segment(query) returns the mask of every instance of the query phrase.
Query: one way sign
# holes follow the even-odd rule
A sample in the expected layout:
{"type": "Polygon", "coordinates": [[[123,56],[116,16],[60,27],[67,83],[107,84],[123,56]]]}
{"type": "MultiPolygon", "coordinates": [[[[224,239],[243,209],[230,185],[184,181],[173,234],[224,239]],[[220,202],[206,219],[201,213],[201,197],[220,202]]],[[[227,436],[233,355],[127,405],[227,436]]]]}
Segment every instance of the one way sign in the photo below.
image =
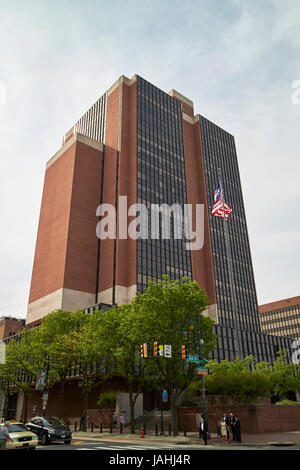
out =
{"type": "Polygon", "coordinates": [[[171,358],[172,356],[172,346],[170,345],[164,345],[164,357],[167,358],[171,358]]]}

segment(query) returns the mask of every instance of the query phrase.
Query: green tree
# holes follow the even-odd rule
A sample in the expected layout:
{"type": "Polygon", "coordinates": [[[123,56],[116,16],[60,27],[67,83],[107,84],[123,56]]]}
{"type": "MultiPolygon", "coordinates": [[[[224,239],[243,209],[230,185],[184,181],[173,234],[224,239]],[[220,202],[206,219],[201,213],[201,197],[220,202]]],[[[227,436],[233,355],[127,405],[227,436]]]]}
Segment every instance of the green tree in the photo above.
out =
{"type": "Polygon", "coordinates": [[[47,349],[47,353],[50,369],[60,378],[60,388],[58,404],[58,416],[61,418],[63,414],[63,406],[65,382],[70,370],[74,364],[78,357],[78,336],[82,330],[82,328],[89,320],[88,315],[81,311],[70,312],[58,310],[47,315],[43,321],[40,330],[42,349],[47,349]]]}
{"type": "Polygon", "coordinates": [[[140,343],[145,342],[151,344],[154,340],[163,345],[172,345],[172,358],[159,357],[153,358],[152,354],[148,359],[143,359],[143,373],[147,387],[168,389],[172,416],[172,424],[174,436],[178,434],[178,420],[177,411],[187,389],[196,376],[196,364],[188,363],[181,358],[181,345],[186,345],[189,354],[198,354],[199,348],[197,326],[197,316],[199,316],[200,330],[203,343],[202,348],[204,357],[208,357],[209,353],[214,349],[216,339],[212,332],[214,321],[202,314],[208,304],[208,298],[205,292],[199,287],[197,283],[186,278],[181,281],[172,281],[165,275],[162,281],[150,281],[145,293],[137,295],[131,305],[135,327],[139,333],[140,343]]]}
{"type": "Polygon", "coordinates": [[[97,312],[91,315],[86,314],[86,321],[79,331],[74,331],[66,340],[66,345],[69,342],[76,343],[74,363],[79,371],[79,385],[81,393],[83,405],[82,418],[83,416],[83,430],[87,431],[88,409],[88,401],[90,393],[94,388],[106,375],[103,371],[104,356],[101,349],[97,348],[94,342],[96,338],[94,329],[97,325],[97,312]]]}
{"type": "Polygon", "coordinates": [[[300,392],[300,366],[292,363],[288,361],[288,351],[280,351],[276,360],[273,364],[273,371],[271,376],[273,385],[273,395],[283,398],[287,396],[288,392],[300,392]]]}
{"type": "MultiPolygon", "coordinates": [[[[256,363],[254,356],[249,356],[243,359],[237,358],[233,361],[224,360],[219,363],[215,360],[208,362],[210,374],[205,377],[205,385],[210,403],[214,403],[217,396],[224,406],[230,400],[243,404],[247,404],[255,402],[260,397],[270,397],[272,389],[272,381],[271,377],[272,371],[268,363],[256,363]]],[[[198,390],[199,385],[196,382],[191,389],[198,390]]]]}
{"type": "Polygon", "coordinates": [[[10,373],[10,384],[13,386],[15,390],[22,391],[24,395],[24,408],[23,421],[26,422],[27,418],[28,399],[32,394],[34,390],[30,384],[36,380],[36,369],[35,364],[32,363],[30,355],[32,346],[31,343],[31,335],[29,331],[24,330],[17,338],[12,338],[6,346],[6,366],[10,373]]]}
{"type": "Polygon", "coordinates": [[[36,372],[37,379],[41,370],[46,370],[45,389],[48,391],[59,378],[60,382],[60,388],[58,404],[58,416],[62,418],[63,410],[64,389],[66,378],[70,370],[78,356],[78,335],[82,327],[88,320],[88,316],[81,311],[71,312],[59,310],[50,313],[42,319],[41,326],[28,332],[30,336],[30,346],[28,349],[28,353],[31,363],[34,365],[36,372]]]}
{"type": "Polygon", "coordinates": [[[104,312],[95,312],[86,331],[86,335],[90,344],[94,354],[102,358],[102,372],[104,380],[114,375],[124,378],[128,385],[129,391],[130,419],[131,429],[131,433],[135,434],[134,406],[144,384],[144,377],[141,373],[139,365],[138,355],[141,339],[141,333],[138,327],[136,316],[132,309],[131,305],[126,305],[116,306],[104,312]]]}

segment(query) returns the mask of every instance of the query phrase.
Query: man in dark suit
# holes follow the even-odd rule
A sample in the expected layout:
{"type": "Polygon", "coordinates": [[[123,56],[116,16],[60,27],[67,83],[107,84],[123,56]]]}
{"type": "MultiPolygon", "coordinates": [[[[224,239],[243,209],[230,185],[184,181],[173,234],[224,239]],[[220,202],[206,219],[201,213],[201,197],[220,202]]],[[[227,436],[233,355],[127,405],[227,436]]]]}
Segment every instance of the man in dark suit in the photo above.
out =
{"type": "Polygon", "coordinates": [[[238,417],[236,417],[235,430],[235,435],[236,441],[241,443],[242,442],[241,437],[241,430],[240,421],[238,417]]]}
{"type": "Polygon", "coordinates": [[[206,420],[205,421],[203,417],[201,417],[200,422],[200,434],[202,437],[205,445],[207,445],[208,433],[208,424],[206,420]]]}
{"type": "Polygon", "coordinates": [[[232,440],[235,441],[236,439],[235,427],[236,423],[236,418],[232,412],[230,414],[229,423],[232,433],[232,440]]]}

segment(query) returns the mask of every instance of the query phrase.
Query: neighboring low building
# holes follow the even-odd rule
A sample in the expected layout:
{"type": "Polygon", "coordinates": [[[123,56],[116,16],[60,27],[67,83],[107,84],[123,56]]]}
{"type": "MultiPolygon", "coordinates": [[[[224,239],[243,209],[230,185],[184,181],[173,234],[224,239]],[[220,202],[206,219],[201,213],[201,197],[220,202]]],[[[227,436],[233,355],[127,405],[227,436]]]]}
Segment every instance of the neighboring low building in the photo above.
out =
{"type": "Polygon", "coordinates": [[[2,316],[4,317],[0,317],[0,341],[11,336],[15,335],[25,328],[25,319],[19,319],[14,317],[6,316],[2,316]]]}
{"type": "Polygon", "coordinates": [[[261,321],[262,331],[265,333],[277,336],[285,337],[291,339],[300,339],[300,296],[289,298],[265,304],[259,306],[259,310],[261,321]]]}
{"type": "MultiPolygon", "coordinates": [[[[7,342],[9,338],[17,334],[25,328],[25,319],[19,319],[14,317],[8,316],[2,316],[0,319],[0,341],[7,340],[4,342],[7,342]]],[[[12,413],[10,417],[14,414],[17,406],[17,401],[18,393],[12,393],[9,398],[9,402],[7,406],[9,410],[12,408],[12,413]]],[[[0,390],[0,417],[4,416],[3,415],[5,404],[5,396],[2,390],[0,390]]],[[[3,359],[3,353],[4,352],[0,351],[0,364],[3,359]]],[[[4,356],[5,358],[5,351],[4,356]]]]}

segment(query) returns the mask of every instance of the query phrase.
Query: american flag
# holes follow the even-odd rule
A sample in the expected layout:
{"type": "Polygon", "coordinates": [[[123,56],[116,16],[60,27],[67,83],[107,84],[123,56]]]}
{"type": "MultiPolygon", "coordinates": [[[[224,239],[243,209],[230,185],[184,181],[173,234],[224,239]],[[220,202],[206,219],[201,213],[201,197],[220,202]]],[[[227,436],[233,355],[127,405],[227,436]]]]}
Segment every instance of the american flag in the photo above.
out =
{"type": "Polygon", "coordinates": [[[215,199],[214,205],[212,209],[212,216],[216,216],[224,218],[224,211],[225,213],[225,217],[227,220],[230,213],[231,213],[232,209],[229,205],[228,206],[224,200],[223,202],[223,194],[220,180],[219,180],[216,191],[215,190],[214,197],[214,201],[215,199]]]}

